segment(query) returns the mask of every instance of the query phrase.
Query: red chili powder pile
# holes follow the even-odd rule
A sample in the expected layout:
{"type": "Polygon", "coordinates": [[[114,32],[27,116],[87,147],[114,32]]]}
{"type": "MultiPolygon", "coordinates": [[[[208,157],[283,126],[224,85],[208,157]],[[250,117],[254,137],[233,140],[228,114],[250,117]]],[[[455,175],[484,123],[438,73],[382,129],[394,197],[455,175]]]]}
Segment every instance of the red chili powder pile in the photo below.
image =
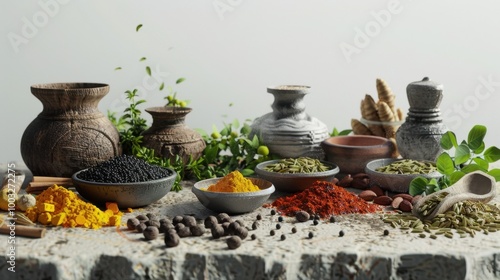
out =
{"type": "Polygon", "coordinates": [[[339,187],[332,183],[323,181],[317,181],[303,191],[289,196],[277,198],[270,206],[275,207],[277,211],[287,216],[293,216],[299,211],[305,211],[312,215],[318,215],[322,218],[327,218],[333,215],[349,214],[356,213],[372,213],[381,210],[379,206],[375,204],[369,203],[341,187],[339,187]]]}

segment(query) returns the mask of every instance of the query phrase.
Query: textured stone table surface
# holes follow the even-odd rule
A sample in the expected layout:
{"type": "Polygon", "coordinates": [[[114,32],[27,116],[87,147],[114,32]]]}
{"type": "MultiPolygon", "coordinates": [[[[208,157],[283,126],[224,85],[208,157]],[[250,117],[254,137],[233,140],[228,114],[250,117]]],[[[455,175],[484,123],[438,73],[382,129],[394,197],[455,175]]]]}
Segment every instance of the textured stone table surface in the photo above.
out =
{"type": "MultiPolygon", "coordinates": [[[[269,208],[260,208],[253,212],[232,217],[242,220],[249,228],[259,212],[263,217],[258,229],[248,233],[257,235],[257,240],[246,238],[237,250],[228,250],[224,238],[215,241],[208,232],[201,237],[182,238],[178,247],[166,248],[162,237],[152,241],[144,241],[142,234],[126,230],[126,227],[109,227],[96,230],[73,228],[49,227],[45,237],[40,239],[16,237],[16,254],[15,273],[8,271],[9,264],[5,261],[0,263],[0,279],[500,279],[500,233],[478,234],[473,238],[459,238],[457,234],[452,240],[439,235],[438,239],[420,238],[415,234],[408,234],[384,224],[378,214],[338,216],[335,223],[324,221],[315,226],[312,222],[296,223],[295,219],[286,217],[275,237],[270,235],[270,230],[276,227],[278,216],[271,216],[269,208]],[[383,237],[383,229],[390,229],[390,234],[383,237]],[[293,235],[291,229],[294,225],[299,230],[293,235]],[[346,233],[342,238],[338,234],[340,229],[346,233]],[[309,232],[315,233],[312,239],[307,238],[309,232]],[[280,241],[281,234],[286,234],[286,240],[280,241]]],[[[183,182],[185,188],[177,193],[172,191],[159,201],[149,206],[124,215],[122,222],[141,213],[154,213],[161,216],[192,215],[201,220],[214,213],[202,206],[191,191],[191,182],[183,182]]],[[[10,246],[6,235],[0,235],[0,246],[6,256],[10,246]]],[[[269,201],[283,194],[275,193],[269,201]]]]}

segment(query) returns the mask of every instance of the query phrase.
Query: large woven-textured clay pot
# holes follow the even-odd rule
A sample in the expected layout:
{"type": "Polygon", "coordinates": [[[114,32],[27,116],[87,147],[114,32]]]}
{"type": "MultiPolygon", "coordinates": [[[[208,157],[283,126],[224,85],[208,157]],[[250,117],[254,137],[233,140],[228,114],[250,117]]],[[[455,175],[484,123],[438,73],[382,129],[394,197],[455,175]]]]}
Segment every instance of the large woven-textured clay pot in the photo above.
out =
{"type": "Polygon", "coordinates": [[[121,153],[118,131],[103,113],[98,110],[98,103],[108,92],[110,87],[106,84],[92,83],[52,83],[50,84],[40,84],[31,86],[31,93],[43,103],[43,110],[27,127],[21,139],[21,152],[24,162],[34,175],[43,176],[54,176],[69,177],[79,170],[93,166],[100,162],[107,160],[121,153]]]}
{"type": "Polygon", "coordinates": [[[184,162],[188,161],[190,157],[195,160],[201,156],[206,145],[200,134],[188,127],[185,123],[185,116],[193,110],[191,108],[183,107],[166,106],[162,107],[151,107],[144,110],[152,115],[153,121],[151,127],[142,133],[143,139],[143,146],[153,149],[156,155],[169,159],[171,159],[178,155],[182,158],[184,162]]]}

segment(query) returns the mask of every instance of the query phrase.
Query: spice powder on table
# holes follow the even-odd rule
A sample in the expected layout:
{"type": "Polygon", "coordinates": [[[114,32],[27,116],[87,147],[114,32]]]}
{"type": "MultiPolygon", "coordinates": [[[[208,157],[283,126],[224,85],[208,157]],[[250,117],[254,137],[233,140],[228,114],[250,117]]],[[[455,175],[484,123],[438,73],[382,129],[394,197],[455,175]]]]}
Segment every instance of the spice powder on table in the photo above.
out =
{"type": "Polygon", "coordinates": [[[322,218],[327,218],[333,215],[349,214],[358,213],[362,214],[375,212],[381,210],[380,206],[365,201],[349,191],[330,182],[322,181],[317,181],[303,191],[292,195],[278,198],[268,206],[275,207],[281,214],[289,216],[293,216],[299,211],[305,211],[313,215],[318,215],[322,218]]]}

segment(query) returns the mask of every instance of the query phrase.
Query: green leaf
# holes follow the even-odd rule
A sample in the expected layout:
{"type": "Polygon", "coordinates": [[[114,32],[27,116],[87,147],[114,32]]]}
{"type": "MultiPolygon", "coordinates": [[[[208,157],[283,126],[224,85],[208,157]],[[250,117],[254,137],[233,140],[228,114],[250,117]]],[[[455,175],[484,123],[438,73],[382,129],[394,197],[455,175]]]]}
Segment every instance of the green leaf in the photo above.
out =
{"type": "Polygon", "coordinates": [[[229,135],[229,129],[226,127],[224,127],[220,132],[221,135],[224,136],[225,136],[229,135]]]}
{"type": "Polygon", "coordinates": [[[436,163],[436,165],[439,172],[445,175],[449,175],[453,173],[455,170],[455,166],[452,159],[448,153],[444,152],[437,158],[436,163]]]}
{"type": "Polygon", "coordinates": [[[246,122],[240,130],[240,133],[243,135],[249,135],[251,131],[251,126],[247,123],[246,122]]]}
{"type": "Polygon", "coordinates": [[[113,70],[117,71],[115,70],[121,70],[123,68],[121,67],[117,67],[113,70]]]}
{"type": "Polygon", "coordinates": [[[352,129],[345,129],[347,130],[343,130],[338,133],[339,136],[343,136],[348,135],[352,132],[352,129]]]}
{"type": "Polygon", "coordinates": [[[475,157],[477,158],[473,158],[473,161],[482,168],[486,170],[490,169],[489,168],[489,164],[488,161],[485,160],[479,157],[475,157]]]}
{"type": "Polygon", "coordinates": [[[232,123],[232,127],[236,129],[239,128],[240,124],[238,120],[239,119],[235,119],[232,123]]]}
{"type": "Polygon", "coordinates": [[[141,57],[139,61],[145,61],[146,59],[146,57],[142,57],[142,59],[141,57]]]}
{"type": "Polygon", "coordinates": [[[462,178],[466,173],[461,171],[454,171],[449,177],[449,181],[450,185],[452,185],[462,178]]]}
{"type": "MultiPolygon", "coordinates": [[[[159,88],[159,89],[161,92],[164,88],[165,84],[163,81],[159,88]]],[[[166,96],[165,99],[167,98],[166,96]]]]}
{"type": "Polygon", "coordinates": [[[498,161],[500,158],[500,148],[499,150],[496,146],[492,146],[487,149],[486,150],[483,155],[485,160],[491,163],[498,161]]]}
{"type": "Polygon", "coordinates": [[[458,146],[456,136],[453,132],[449,131],[444,134],[443,135],[440,141],[440,144],[443,149],[448,150],[452,148],[452,147],[456,147],[458,146]]]}
{"type": "Polygon", "coordinates": [[[142,28],[143,24],[140,24],[136,26],[136,32],[137,32],[142,28]]]}
{"type": "Polygon", "coordinates": [[[337,129],[337,128],[334,127],[332,133],[329,135],[334,136],[338,136],[339,132],[337,129]]]}
{"type": "Polygon", "coordinates": [[[471,154],[470,150],[468,146],[464,144],[460,144],[456,149],[455,154],[455,164],[458,165],[459,165],[466,162],[471,158],[471,154]]]}
{"type": "Polygon", "coordinates": [[[180,78],[176,80],[176,84],[179,84],[183,82],[184,80],[185,82],[185,78],[180,78]]]}
{"type": "Polygon", "coordinates": [[[151,75],[151,68],[148,66],[146,66],[146,72],[150,77],[151,75]]]}
{"type": "Polygon", "coordinates": [[[428,181],[426,178],[422,177],[416,177],[410,182],[409,189],[409,194],[413,196],[422,194],[425,190],[427,186],[428,182],[428,181]]]}
{"type": "Polygon", "coordinates": [[[254,170],[250,169],[244,169],[240,170],[240,173],[244,176],[246,177],[247,176],[253,175],[254,174],[254,170]]]}
{"type": "Polygon", "coordinates": [[[468,140],[467,140],[469,148],[472,150],[475,150],[479,148],[483,142],[485,136],[487,131],[486,127],[482,125],[475,125],[470,131],[468,135],[468,140]]]}
{"type": "Polygon", "coordinates": [[[231,152],[233,156],[239,155],[240,153],[239,145],[238,145],[237,141],[236,141],[233,139],[232,138],[229,142],[230,152],[231,152]]]}
{"type": "Polygon", "coordinates": [[[259,146],[260,145],[258,137],[255,135],[254,135],[252,140],[252,144],[251,146],[255,149],[257,149],[259,146]]]}
{"type": "Polygon", "coordinates": [[[486,173],[494,177],[497,182],[500,181],[500,169],[494,168],[496,169],[492,169],[486,173]]]}
{"type": "Polygon", "coordinates": [[[486,143],[482,142],[481,146],[478,148],[474,150],[473,151],[474,154],[481,154],[485,149],[485,144],[486,143]]]}
{"type": "Polygon", "coordinates": [[[465,166],[460,170],[463,172],[467,174],[475,171],[480,171],[487,172],[488,170],[484,168],[477,164],[469,164],[465,166]]]}
{"type": "Polygon", "coordinates": [[[204,153],[205,159],[208,165],[209,164],[214,163],[217,156],[219,150],[217,146],[208,146],[204,149],[204,153]]]}

